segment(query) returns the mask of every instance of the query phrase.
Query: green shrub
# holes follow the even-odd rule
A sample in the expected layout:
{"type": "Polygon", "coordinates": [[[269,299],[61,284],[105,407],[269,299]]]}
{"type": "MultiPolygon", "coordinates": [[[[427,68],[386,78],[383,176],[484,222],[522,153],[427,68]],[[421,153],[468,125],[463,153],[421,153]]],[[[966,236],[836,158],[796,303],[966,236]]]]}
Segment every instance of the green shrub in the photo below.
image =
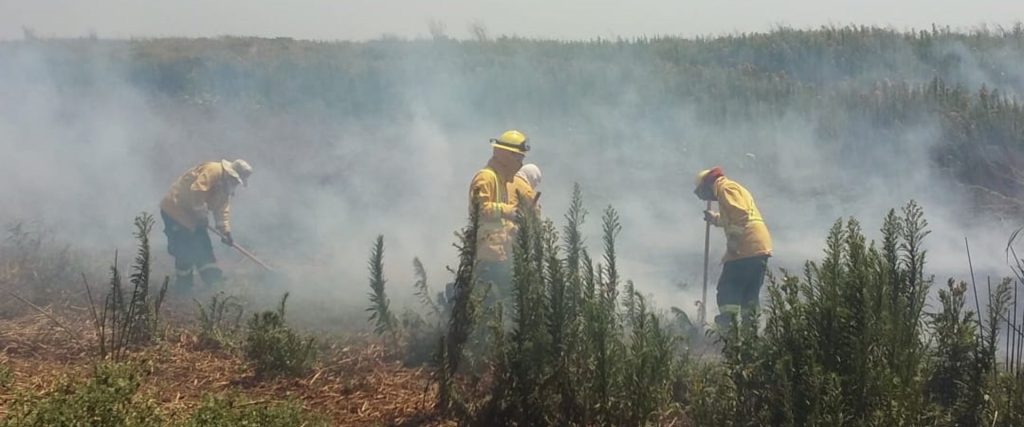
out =
{"type": "Polygon", "coordinates": [[[203,398],[203,403],[195,411],[184,424],[184,427],[215,427],[226,426],[249,427],[285,427],[302,426],[313,427],[330,425],[323,417],[312,414],[303,409],[302,405],[296,401],[280,402],[240,402],[238,397],[213,396],[209,395],[203,398]]]}
{"type": "Polygon", "coordinates": [[[405,364],[410,365],[417,365],[436,362],[437,340],[444,335],[447,317],[447,313],[441,309],[447,306],[442,295],[436,295],[436,302],[431,296],[431,290],[428,284],[426,271],[421,262],[418,258],[414,258],[413,263],[415,277],[414,292],[426,314],[422,314],[413,310],[407,310],[403,313],[401,325],[401,332],[404,342],[403,348],[405,364]]]}
{"type": "Polygon", "coordinates": [[[398,338],[398,321],[390,307],[390,301],[386,294],[386,282],[383,263],[384,251],[383,235],[379,235],[374,244],[368,264],[370,272],[370,291],[369,298],[372,305],[365,310],[371,313],[368,320],[375,323],[375,332],[379,335],[387,335],[391,340],[391,344],[397,344],[398,338]]]}
{"type": "Polygon", "coordinates": [[[739,422],[763,425],[990,425],[997,421],[1000,406],[1003,418],[1011,417],[1019,389],[1004,380],[997,381],[995,358],[1002,313],[1007,310],[1011,283],[1005,280],[989,297],[987,321],[966,308],[966,284],[950,280],[938,293],[938,307],[929,312],[925,303],[932,279],[924,273],[926,251],[923,242],[929,233],[922,209],[911,201],[898,216],[893,210],[884,218],[881,246],[867,242],[856,220],[837,221],[827,237],[823,260],[807,263],[802,278],[784,273],[780,280],[770,276],[764,329],[755,322],[744,322],[724,335],[723,364],[728,374],[716,377],[722,385],[693,378],[682,399],[688,405],[689,413],[702,425],[732,425],[739,422]],[[996,383],[1009,395],[992,404],[996,383]],[[713,400],[701,395],[703,389],[717,395],[713,400]]]}
{"type": "Polygon", "coordinates": [[[653,422],[668,406],[681,361],[676,339],[670,335],[661,318],[629,281],[622,291],[617,264],[616,240],[621,227],[617,213],[609,206],[603,216],[604,263],[595,265],[583,246],[580,229],[587,213],[582,208],[581,190],[576,186],[562,239],[551,221],[542,220],[530,209],[518,213],[514,250],[512,295],[506,302],[509,315],[506,325],[501,304],[490,329],[489,378],[493,379],[477,410],[468,416],[478,425],[643,425],[653,422]]]}
{"type": "Polygon", "coordinates": [[[439,337],[443,336],[446,316],[441,307],[446,306],[439,294],[437,302],[432,298],[425,269],[418,258],[414,258],[413,264],[416,281],[413,286],[415,294],[426,313],[422,314],[416,310],[405,308],[400,317],[396,317],[390,303],[387,293],[383,259],[384,255],[383,235],[378,237],[373,246],[368,264],[370,274],[369,278],[370,290],[369,296],[370,306],[365,309],[370,313],[368,321],[374,324],[374,331],[377,335],[385,337],[387,343],[396,351],[400,351],[406,364],[411,365],[421,365],[428,362],[436,361],[436,344],[439,337]]]}
{"type": "MultiPolygon", "coordinates": [[[[942,409],[940,415],[944,422],[955,425],[976,425],[983,424],[987,402],[988,383],[993,377],[995,366],[993,358],[995,349],[988,353],[980,342],[981,336],[974,312],[965,311],[967,283],[949,280],[946,289],[939,290],[940,312],[929,314],[928,319],[933,333],[931,351],[932,367],[926,390],[930,400],[942,409]]],[[[992,296],[991,311],[1002,312],[1009,297],[1009,282],[1004,281],[992,296]]],[[[993,336],[995,331],[989,331],[993,336]]]]}
{"type": "Polygon", "coordinates": [[[12,369],[5,363],[0,365],[0,388],[6,388],[10,386],[13,382],[14,378],[12,369]]]}
{"type": "Polygon", "coordinates": [[[149,236],[155,221],[150,213],[143,213],[135,218],[134,223],[136,229],[133,234],[138,242],[138,248],[129,279],[131,290],[130,295],[123,286],[116,251],[114,261],[110,268],[111,274],[108,293],[103,301],[102,311],[97,311],[92,300],[91,292],[86,285],[99,343],[100,356],[105,358],[109,356],[116,361],[123,361],[131,347],[148,344],[159,336],[159,313],[168,288],[169,277],[165,277],[155,295],[150,293],[151,257],[149,236]]]}
{"type": "MultiPolygon", "coordinates": [[[[621,228],[616,212],[609,207],[603,217],[603,263],[594,265],[578,237],[583,214],[577,188],[562,246],[550,221],[543,221],[529,212],[519,213],[514,251],[514,283],[507,324],[500,321],[489,329],[492,351],[488,354],[488,392],[477,401],[460,401],[456,417],[481,425],[647,425],[676,403],[696,425],[720,426],[741,425],[1013,425],[1024,398],[1018,377],[997,373],[995,359],[999,330],[1009,309],[1010,281],[1003,281],[989,298],[986,319],[966,308],[966,284],[951,281],[938,295],[938,306],[931,309],[925,304],[933,279],[924,273],[928,225],[921,208],[912,201],[898,214],[891,210],[883,222],[880,245],[867,241],[857,220],[837,221],[828,234],[822,261],[807,263],[802,276],[768,274],[768,302],[763,311],[721,333],[721,361],[692,362],[677,346],[672,332],[693,333],[676,310],[677,326],[669,327],[662,315],[656,314],[630,281],[620,289],[615,240],[621,228]]],[[[453,382],[438,401],[468,394],[453,382]]],[[[477,377],[439,366],[439,378],[477,377]]]]}
{"type": "Polygon", "coordinates": [[[110,363],[96,366],[90,379],[83,384],[65,379],[54,389],[37,396],[19,396],[9,407],[9,414],[3,422],[4,426],[77,427],[120,427],[160,425],[164,419],[157,413],[154,401],[137,395],[143,374],[138,366],[110,363]]]}
{"type": "Polygon", "coordinates": [[[686,365],[681,373],[681,389],[675,398],[686,408],[687,415],[695,426],[725,426],[740,425],[737,419],[737,392],[735,386],[729,377],[729,371],[721,364],[717,362],[697,362],[686,365]]]}
{"type": "Polygon", "coordinates": [[[283,375],[298,376],[308,371],[315,359],[314,337],[303,339],[285,324],[285,305],[289,294],[285,293],[277,311],[266,311],[253,315],[248,324],[248,330],[244,345],[244,352],[247,359],[255,370],[257,376],[268,376],[283,375]]]}
{"type": "Polygon", "coordinates": [[[231,347],[235,345],[234,338],[235,334],[240,328],[241,320],[244,313],[244,309],[234,296],[226,296],[222,293],[217,293],[211,297],[209,304],[205,306],[197,300],[195,300],[198,321],[200,326],[199,339],[200,346],[208,348],[218,348],[231,347]]]}

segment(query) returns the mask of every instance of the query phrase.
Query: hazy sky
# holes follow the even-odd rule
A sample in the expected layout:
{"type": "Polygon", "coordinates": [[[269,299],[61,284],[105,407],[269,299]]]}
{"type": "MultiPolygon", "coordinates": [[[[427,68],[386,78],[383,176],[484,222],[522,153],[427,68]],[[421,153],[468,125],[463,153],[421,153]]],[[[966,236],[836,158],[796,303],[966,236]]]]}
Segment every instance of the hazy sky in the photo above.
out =
{"type": "Polygon", "coordinates": [[[467,37],[470,23],[481,23],[490,33],[549,38],[584,38],[647,35],[694,35],[767,30],[776,25],[799,27],[852,23],[907,28],[928,28],[933,23],[971,29],[981,24],[1009,26],[1024,17],[1024,0],[769,0],[502,0],[299,0],[0,0],[0,39],[21,38],[23,27],[32,28],[39,36],[82,36],[93,32],[105,38],[172,36],[209,36],[230,35],[283,36],[308,39],[368,39],[390,34],[406,37],[426,36],[429,21],[444,23],[450,36],[467,37]]]}

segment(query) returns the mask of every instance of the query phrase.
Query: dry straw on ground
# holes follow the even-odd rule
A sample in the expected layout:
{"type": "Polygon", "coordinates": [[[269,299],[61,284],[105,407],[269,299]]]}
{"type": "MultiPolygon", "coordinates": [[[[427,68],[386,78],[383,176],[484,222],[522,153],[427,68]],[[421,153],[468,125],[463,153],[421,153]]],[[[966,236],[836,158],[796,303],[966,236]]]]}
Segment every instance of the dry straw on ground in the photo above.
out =
{"type": "MultiPolygon", "coordinates": [[[[306,377],[257,380],[241,358],[231,352],[201,350],[194,335],[187,329],[171,328],[164,342],[132,353],[130,359],[144,364],[151,373],[145,379],[141,392],[158,401],[161,412],[173,419],[181,419],[199,405],[205,394],[236,393],[244,395],[250,405],[296,399],[307,409],[330,418],[332,425],[455,425],[435,418],[432,409],[433,388],[429,385],[429,373],[423,368],[407,368],[387,355],[382,345],[366,337],[353,337],[348,345],[335,345],[325,350],[318,365],[306,377]]],[[[13,319],[0,319],[0,360],[14,371],[14,383],[7,389],[0,388],[0,416],[6,415],[6,407],[18,393],[43,393],[63,377],[84,378],[96,361],[95,334],[86,314],[56,314],[80,339],[70,339],[67,332],[46,316],[37,313],[13,319]]]]}

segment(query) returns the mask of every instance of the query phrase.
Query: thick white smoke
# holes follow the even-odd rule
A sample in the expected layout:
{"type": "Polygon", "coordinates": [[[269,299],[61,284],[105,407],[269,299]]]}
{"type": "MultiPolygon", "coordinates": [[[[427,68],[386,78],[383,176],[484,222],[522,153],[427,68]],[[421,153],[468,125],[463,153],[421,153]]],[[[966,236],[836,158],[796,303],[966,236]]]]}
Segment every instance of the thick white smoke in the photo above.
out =
{"type": "MultiPolygon", "coordinates": [[[[0,160],[0,218],[9,221],[35,217],[52,226],[60,237],[79,247],[100,251],[131,248],[130,219],[141,210],[156,213],[158,202],[175,177],[199,161],[244,158],[256,168],[248,188],[239,189],[232,206],[235,239],[283,270],[296,301],[315,301],[326,309],[348,310],[365,304],[365,262],[376,234],[385,234],[388,274],[396,301],[411,291],[413,256],[422,258],[436,290],[450,278],[444,266],[455,266],[454,231],[465,224],[468,180],[490,155],[487,139],[510,127],[528,133],[535,148],[528,160],[544,169],[544,212],[560,224],[574,182],[582,183],[589,216],[586,231],[592,253],[600,250],[600,213],[609,204],[619,211],[624,227],[620,242],[620,270],[661,307],[678,306],[690,310],[699,292],[703,251],[702,203],[692,195],[693,174],[716,164],[752,191],[776,242],[772,266],[799,272],[804,260],[818,258],[829,226],[840,216],[858,216],[870,238],[875,237],[884,213],[915,198],[923,205],[934,232],[928,241],[932,273],[962,277],[967,268],[962,238],[970,236],[977,274],[998,276],[1008,273],[1002,251],[1013,225],[973,216],[960,188],[930,166],[939,123],[923,122],[902,130],[895,148],[868,142],[854,148],[823,143],[814,132],[815,117],[794,111],[777,119],[722,125],[706,120],[699,104],[685,102],[643,116],[647,80],[620,80],[615,102],[585,104],[567,117],[520,119],[516,113],[478,120],[471,101],[485,96],[468,83],[475,73],[452,64],[421,65],[413,44],[404,67],[394,73],[406,78],[388,89],[406,109],[403,114],[355,115],[309,106],[286,110],[246,103],[244,99],[168,99],[138,87],[139,70],[128,70],[118,58],[130,42],[78,43],[81,56],[57,55],[44,43],[10,43],[0,47],[0,160]]],[[[256,267],[221,245],[216,250],[231,275],[248,278],[256,267]]],[[[511,74],[533,82],[566,78],[524,63],[511,74]]],[[[711,290],[718,273],[724,237],[713,229],[711,290]]],[[[965,60],[963,79],[973,86],[986,80],[965,60]]],[[[170,272],[170,258],[163,253],[164,238],[158,235],[158,268],[170,272]]],[[[657,76],[656,64],[637,63],[635,75],[657,76]]],[[[971,54],[951,44],[949,51],[969,59],[971,54]]],[[[607,60],[630,60],[628,53],[607,60]]],[[[229,84],[234,75],[212,83],[229,84]]],[[[159,77],[159,69],[140,73],[159,77]]]]}

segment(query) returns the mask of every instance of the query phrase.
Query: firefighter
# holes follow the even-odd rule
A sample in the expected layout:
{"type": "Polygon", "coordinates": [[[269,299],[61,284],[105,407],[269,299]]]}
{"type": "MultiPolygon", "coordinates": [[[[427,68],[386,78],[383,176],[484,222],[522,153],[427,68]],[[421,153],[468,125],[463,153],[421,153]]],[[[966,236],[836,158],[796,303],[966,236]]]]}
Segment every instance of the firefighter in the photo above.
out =
{"type": "Polygon", "coordinates": [[[491,282],[496,286],[494,290],[500,297],[511,295],[512,277],[512,249],[516,227],[514,221],[519,203],[526,202],[534,206],[534,192],[527,180],[516,175],[523,165],[523,161],[530,148],[526,135],[516,130],[509,130],[490,140],[492,148],[492,156],[485,167],[478,171],[473,178],[470,187],[470,203],[479,203],[480,211],[480,228],[478,234],[477,250],[479,278],[482,282],[491,282]]]}
{"type": "Polygon", "coordinates": [[[734,316],[748,316],[759,306],[759,297],[772,247],[770,235],[764,221],[749,191],[738,183],[725,177],[721,168],[716,167],[701,172],[697,175],[694,194],[704,201],[718,201],[719,212],[708,210],[704,212],[705,221],[723,229],[726,236],[727,246],[723,261],[723,269],[718,282],[716,300],[720,313],[714,320],[720,328],[726,327],[734,316]]]}
{"type": "Polygon", "coordinates": [[[232,161],[225,160],[201,163],[188,171],[176,180],[160,203],[161,216],[165,226],[164,230],[168,241],[168,252],[175,258],[175,283],[178,288],[190,288],[193,284],[193,270],[197,271],[205,284],[212,285],[223,281],[223,273],[216,263],[210,238],[207,231],[209,214],[213,213],[215,228],[222,236],[221,242],[230,246],[234,245],[229,222],[230,199],[239,184],[246,186],[253,169],[246,161],[240,159],[232,161]]]}

